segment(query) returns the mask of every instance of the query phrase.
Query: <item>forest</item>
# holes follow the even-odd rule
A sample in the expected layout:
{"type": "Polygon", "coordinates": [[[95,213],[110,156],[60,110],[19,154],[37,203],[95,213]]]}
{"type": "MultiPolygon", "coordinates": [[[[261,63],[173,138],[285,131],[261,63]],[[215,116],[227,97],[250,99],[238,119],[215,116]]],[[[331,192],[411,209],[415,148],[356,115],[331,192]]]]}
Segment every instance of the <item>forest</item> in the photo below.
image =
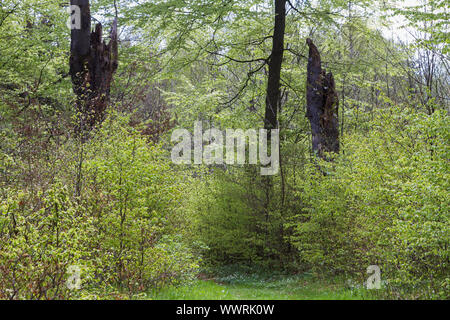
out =
{"type": "Polygon", "coordinates": [[[445,0],[49,0],[0,0],[0,300],[233,299],[325,299],[450,300],[450,60],[449,3],[445,0]]]}

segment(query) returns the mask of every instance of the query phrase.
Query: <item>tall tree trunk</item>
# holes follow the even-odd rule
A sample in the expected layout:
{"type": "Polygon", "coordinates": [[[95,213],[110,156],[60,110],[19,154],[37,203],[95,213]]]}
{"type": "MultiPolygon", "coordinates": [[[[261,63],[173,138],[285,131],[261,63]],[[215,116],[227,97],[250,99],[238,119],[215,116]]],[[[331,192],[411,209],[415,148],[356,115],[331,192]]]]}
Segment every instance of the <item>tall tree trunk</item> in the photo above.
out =
{"type": "Polygon", "coordinates": [[[309,47],[309,56],[307,68],[307,116],[311,124],[312,138],[312,146],[313,152],[317,154],[320,158],[326,159],[325,152],[339,152],[339,135],[338,106],[339,100],[336,92],[334,79],[331,72],[327,73],[321,66],[321,59],[317,47],[313,44],[312,40],[308,38],[307,43],[309,47]]]}
{"type": "MultiPolygon", "coordinates": [[[[275,0],[275,9],[274,28],[272,48],[271,54],[269,60],[269,71],[266,98],[265,114],[264,123],[264,127],[267,131],[267,140],[268,144],[271,144],[271,130],[278,128],[278,121],[277,116],[281,98],[280,84],[282,63],[283,62],[284,46],[285,24],[286,18],[286,0],[275,0]]],[[[266,226],[265,235],[265,246],[269,248],[269,218],[270,210],[269,206],[272,198],[272,181],[270,176],[264,176],[263,181],[266,196],[263,205],[265,213],[265,222],[266,226]]],[[[271,145],[269,150],[280,147],[271,145]]]]}
{"type": "Polygon", "coordinates": [[[95,31],[91,32],[91,18],[89,0],[71,0],[71,5],[79,6],[81,14],[81,28],[71,30],[71,41],[70,72],[72,80],[74,93],[77,97],[76,107],[79,114],[79,120],[78,129],[82,132],[87,132],[97,124],[102,122],[104,118],[104,113],[109,102],[110,92],[110,87],[113,74],[117,70],[118,60],[117,27],[117,20],[115,19],[112,26],[110,34],[110,40],[108,44],[102,40],[102,26],[99,22],[95,27],[95,31]]]}
{"type": "Polygon", "coordinates": [[[286,0],[275,0],[275,21],[272,50],[269,62],[269,72],[266,99],[265,116],[264,127],[269,130],[277,128],[277,115],[279,107],[281,93],[280,88],[280,84],[281,70],[283,58],[284,48],[285,23],[286,17],[286,0]]]}

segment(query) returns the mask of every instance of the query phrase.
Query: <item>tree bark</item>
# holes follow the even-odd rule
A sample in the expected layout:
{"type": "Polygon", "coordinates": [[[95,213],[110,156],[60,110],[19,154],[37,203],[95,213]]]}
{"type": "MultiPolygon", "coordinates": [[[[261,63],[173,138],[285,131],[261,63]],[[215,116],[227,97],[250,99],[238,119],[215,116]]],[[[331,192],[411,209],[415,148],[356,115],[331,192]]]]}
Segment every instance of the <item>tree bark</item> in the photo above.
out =
{"type": "Polygon", "coordinates": [[[285,21],[286,19],[286,0],[275,0],[275,20],[272,51],[269,62],[269,70],[266,100],[265,115],[264,128],[268,130],[277,128],[277,115],[279,107],[281,93],[280,88],[281,69],[282,65],[284,49],[285,21]]]}
{"type": "Polygon", "coordinates": [[[79,120],[78,129],[82,132],[86,132],[92,129],[96,125],[103,121],[105,111],[109,102],[112,77],[117,68],[118,64],[117,19],[114,20],[110,33],[110,40],[108,44],[102,40],[102,26],[99,22],[95,27],[95,31],[91,32],[91,18],[89,0],[71,0],[71,5],[76,5],[80,7],[81,15],[81,29],[71,29],[70,74],[72,78],[73,88],[74,92],[77,96],[76,107],[79,114],[79,120]]]}
{"type": "Polygon", "coordinates": [[[306,115],[310,121],[312,134],[312,146],[313,152],[323,159],[327,159],[326,154],[328,152],[339,153],[339,134],[338,111],[338,96],[336,92],[334,79],[331,72],[327,73],[321,66],[321,59],[317,48],[309,37],[306,41],[309,47],[309,56],[307,68],[307,111],[306,115]]]}
{"type": "MultiPolygon", "coordinates": [[[[286,21],[286,0],[274,0],[275,7],[274,30],[272,41],[272,49],[268,64],[269,64],[269,70],[266,97],[265,115],[264,122],[264,127],[267,131],[267,141],[270,146],[270,150],[280,147],[271,145],[271,134],[271,130],[278,128],[278,121],[277,116],[281,98],[280,84],[281,80],[281,71],[283,59],[284,49],[285,21],[286,21]]],[[[269,224],[270,212],[269,205],[271,201],[273,189],[273,184],[270,176],[264,176],[263,181],[265,192],[265,197],[263,206],[265,214],[265,247],[269,246],[268,242],[270,233],[269,224]]]]}

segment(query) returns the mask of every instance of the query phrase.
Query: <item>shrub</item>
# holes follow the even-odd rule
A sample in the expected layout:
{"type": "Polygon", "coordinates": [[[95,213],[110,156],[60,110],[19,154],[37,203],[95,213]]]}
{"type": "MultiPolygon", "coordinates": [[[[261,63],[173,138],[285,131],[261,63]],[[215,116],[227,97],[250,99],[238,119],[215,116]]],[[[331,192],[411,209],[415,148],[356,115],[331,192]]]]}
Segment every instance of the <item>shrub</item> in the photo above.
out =
{"type": "Polygon", "coordinates": [[[57,172],[55,180],[50,186],[42,185],[42,191],[36,193],[25,188],[18,191],[11,189],[1,196],[0,214],[0,299],[44,299],[99,298],[112,295],[120,297],[124,293],[133,296],[141,292],[174,283],[189,281],[197,272],[198,262],[185,238],[186,216],[181,212],[182,196],[185,184],[170,163],[167,152],[159,146],[148,144],[147,139],[128,125],[129,118],[113,114],[88,141],[78,146],[76,141],[69,141],[61,153],[67,152],[72,148],[73,157],[64,157],[67,168],[57,172]],[[81,290],[72,290],[67,281],[73,281],[74,269],[81,281],[81,290]]]}
{"type": "Polygon", "coordinates": [[[449,248],[450,237],[449,222],[449,166],[448,162],[449,150],[448,143],[449,139],[448,114],[438,111],[431,116],[411,112],[407,109],[394,108],[378,112],[369,125],[371,129],[367,135],[354,133],[344,139],[345,153],[333,163],[321,163],[321,171],[314,164],[304,174],[305,179],[300,185],[299,197],[304,204],[294,223],[297,231],[292,240],[301,252],[303,258],[318,272],[333,272],[362,276],[369,265],[379,265],[382,270],[382,278],[388,282],[388,293],[391,297],[438,298],[449,298],[449,248]]]}

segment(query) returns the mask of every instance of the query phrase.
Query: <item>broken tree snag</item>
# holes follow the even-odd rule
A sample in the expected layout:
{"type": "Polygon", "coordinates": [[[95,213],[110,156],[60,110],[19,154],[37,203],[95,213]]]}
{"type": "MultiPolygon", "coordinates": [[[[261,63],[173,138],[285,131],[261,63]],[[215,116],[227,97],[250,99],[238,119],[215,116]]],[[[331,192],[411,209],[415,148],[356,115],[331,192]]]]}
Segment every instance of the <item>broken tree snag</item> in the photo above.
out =
{"type": "Polygon", "coordinates": [[[306,115],[310,121],[312,134],[312,146],[313,152],[317,154],[320,158],[325,159],[326,152],[330,152],[339,153],[339,148],[338,97],[336,92],[334,79],[331,72],[327,73],[321,66],[321,59],[317,48],[309,37],[306,41],[309,47],[309,56],[307,68],[307,110],[306,115]]]}
{"type": "Polygon", "coordinates": [[[95,27],[95,30],[91,32],[91,18],[89,0],[71,0],[71,5],[75,5],[80,7],[81,17],[81,29],[71,29],[70,73],[72,80],[74,92],[77,98],[76,105],[79,116],[78,130],[85,132],[91,130],[96,124],[100,124],[104,118],[105,111],[109,102],[112,77],[117,68],[118,64],[117,21],[115,18],[110,33],[110,40],[108,44],[102,39],[102,26],[99,22],[95,27]]]}

